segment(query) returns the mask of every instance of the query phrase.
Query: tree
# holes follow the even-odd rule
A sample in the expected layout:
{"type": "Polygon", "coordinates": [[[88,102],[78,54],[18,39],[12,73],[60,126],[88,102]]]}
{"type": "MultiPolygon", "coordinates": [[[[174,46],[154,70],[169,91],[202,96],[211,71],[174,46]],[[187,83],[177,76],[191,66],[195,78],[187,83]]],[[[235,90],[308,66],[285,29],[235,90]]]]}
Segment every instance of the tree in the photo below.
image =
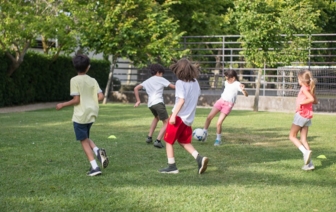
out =
{"type": "MultiPolygon", "coordinates": [[[[184,54],[178,51],[180,38],[184,33],[177,33],[178,24],[173,18],[168,17],[168,12],[169,8],[167,4],[160,5],[150,0],[145,0],[105,1],[99,1],[92,0],[88,1],[79,1],[78,3],[82,9],[79,11],[73,11],[80,27],[81,35],[81,45],[90,49],[98,53],[102,53],[105,55],[111,55],[113,59],[111,73],[109,77],[109,83],[113,76],[113,68],[116,62],[119,57],[127,57],[139,67],[146,65],[150,62],[159,62],[163,64],[169,64],[172,58],[180,57],[184,54]]],[[[109,85],[104,94],[107,99],[109,85]]]]}
{"type": "Polygon", "coordinates": [[[63,5],[68,1],[62,0],[57,1],[51,0],[14,0],[10,1],[6,0],[1,0],[0,9],[0,46],[7,56],[12,62],[6,74],[10,77],[14,72],[22,63],[25,55],[29,48],[36,44],[36,39],[41,38],[42,40],[45,53],[48,53],[51,47],[48,43],[52,44],[52,40],[59,42],[54,49],[58,49],[54,52],[55,59],[56,59],[61,50],[75,46],[75,36],[71,32],[71,28],[73,25],[70,17],[62,11],[64,11],[63,5]],[[66,44],[71,44],[67,46],[66,44]]]}
{"type": "MultiPolygon", "coordinates": [[[[244,50],[242,53],[250,64],[255,67],[261,68],[268,65],[273,65],[281,62],[287,64],[294,61],[307,61],[308,50],[310,45],[309,40],[309,36],[316,28],[315,24],[319,14],[319,10],[314,10],[307,0],[295,0],[267,1],[259,0],[251,1],[237,0],[235,3],[235,15],[237,22],[237,26],[240,32],[244,50]],[[299,37],[294,35],[297,34],[304,34],[307,36],[299,37]]],[[[261,73],[261,69],[258,71],[258,78],[254,104],[254,111],[258,111],[259,93],[261,73]]]]}

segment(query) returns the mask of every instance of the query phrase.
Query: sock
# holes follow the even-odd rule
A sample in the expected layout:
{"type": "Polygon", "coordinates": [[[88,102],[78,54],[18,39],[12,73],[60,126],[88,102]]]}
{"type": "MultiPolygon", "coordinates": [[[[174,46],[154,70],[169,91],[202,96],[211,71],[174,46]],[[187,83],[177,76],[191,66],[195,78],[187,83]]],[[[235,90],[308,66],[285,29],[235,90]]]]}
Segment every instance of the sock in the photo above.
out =
{"type": "Polygon", "coordinates": [[[204,132],[207,133],[207,129],[203,129],[204,132]]]}
{"type": "Polygon", "coordinates": [[[217,135],[216,140],[221,141],[221,134],[215,134],[217,135]]]}
{"type": "Polygon", "coordinates": [[[98,155],[98,152],[99,148],[98,147],[94,147],[93,150],[96,156],[98,155]]]}
{"type": "Polygon", "coordinates": [[[174,164],[175,163],[175,159],[173,158],[168,158],[168,164],[174,164]]]}
{"type": "Polygon", "coordinates": [[[161,142],[161,140],[156,139],[157,142],[161,142]]]}
{"type": "Polygon", "coordinates": [[[302,144],[300,147],[299,145],[299,150],[304,154],[305,154],[307,150],[305,148],[302,144]]]}
{"type": "Polygon", "coordinates": [[[199,153],[195,150],[192,154],[192,156],[196,159],[199,153]]]}
{"type": "Polygon", "coordinates": [[[91,160],[93,161],[90,161],[92,168],[92,169],[96,169],[98,166],[96,160],[91,160]]]}
{"type": "Polygon", "coordinates": [[[152,136],[148,136],[147,135],[148,139],[152,139],[152,136]]]}

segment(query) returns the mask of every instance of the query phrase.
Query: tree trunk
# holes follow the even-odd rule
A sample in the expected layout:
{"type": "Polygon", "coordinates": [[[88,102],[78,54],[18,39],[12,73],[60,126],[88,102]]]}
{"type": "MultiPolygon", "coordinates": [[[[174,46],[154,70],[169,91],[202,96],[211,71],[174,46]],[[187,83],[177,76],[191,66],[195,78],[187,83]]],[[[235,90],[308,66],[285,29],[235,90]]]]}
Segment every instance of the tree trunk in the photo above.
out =
{"type": "Polygon", "coordinates": [[[258,72],[257,80],[256,84],[256,88],[254,102],[253,111],[258,112],[259,97],[260,87],[261,82],[260,81],[262,73],[262,69],[259,69],[258,72]]]}
{"type": "Polygon", "coordinates": [[[103,104],[106,104],[109,94],[111,85],[112,87],[112,92],[113,90],[113,74],[115,66],[115,65],[117,61],[115,58],[115,57],[112,56],[110,71],[108,78],[108,81],[106,86],[105,91],[104,97],[103,104]]]}

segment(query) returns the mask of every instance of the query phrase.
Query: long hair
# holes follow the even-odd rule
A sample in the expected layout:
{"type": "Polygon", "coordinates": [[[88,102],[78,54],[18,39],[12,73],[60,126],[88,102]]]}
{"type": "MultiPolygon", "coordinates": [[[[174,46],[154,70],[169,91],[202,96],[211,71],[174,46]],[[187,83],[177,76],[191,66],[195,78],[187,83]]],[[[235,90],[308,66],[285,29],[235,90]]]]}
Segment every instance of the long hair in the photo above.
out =
{"type": "Polygon", "coordinates": [[[198,77],[199,71],[198,66],[191,63],[188,59],[184,58],[182,58],[175,63],[171,65],[169,67],[172,71],[177,77],[179,79],[186,82],[193,81],[198,77]]]}
{"type": "Polygon", "coordinates": [[[312,73],[308,70],[303,70],[298,73],[298,77],[302,83],[303,82],[306,83],[310,88],[310,92],[313,96],[315,94],[315,90],[316,82],[314,78],[313,77],[312,73]]]}

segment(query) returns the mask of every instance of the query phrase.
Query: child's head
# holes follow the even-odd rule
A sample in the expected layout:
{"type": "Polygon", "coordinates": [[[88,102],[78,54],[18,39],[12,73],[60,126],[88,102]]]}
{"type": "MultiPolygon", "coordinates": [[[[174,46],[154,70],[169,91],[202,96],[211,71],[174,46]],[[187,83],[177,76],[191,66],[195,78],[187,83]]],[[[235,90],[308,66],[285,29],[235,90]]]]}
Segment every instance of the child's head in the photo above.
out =
{"type": "Polygon", "coordinates": [[[236,79],[238,82],[238,77],[236,71],[232,70],[228,70],[224,72],[224,76],[227,77],[227,80],[231,80],[232,79],[233,80],[234,78],[234,82],[236,79]]]}
{"type": "Polygon", "coordinates": [[[179,79],[183,81],[189,82],[190,81],[195,81],[195,78],[197,78],[199,73],[198,67],[197,66],[192,64],[188,59],[184,58],[182,58],[175,63],[173,64],[169,67],[172,71],[177,77],[179,79]]]}
{"type": "Polygon", "coordinates": [[[74,67],[75,68],[77,72],[81,73],[85,73],[90,65],[90,60],[88,56],[81,54],[77,54],[72,60],[74,67]]]}
{"type": "Polygon", "coordinates": [[[157,75],[155,74],[160,73],[164,74],[165,72],[164,67],[162,65],[158,64],[153,64],[149,66],[149,70],[150,70],[152,76],[157,75]]]}
{"type": "Polygon", "coordinates": [[[298,80],[300,85],[304,85],[310,87],[310,90],[311,94],[315,94],[315,85],[316,83],[314,79],[313,78],[312,73],[308,70],[303,70],[298,73],[298,80]]]}

